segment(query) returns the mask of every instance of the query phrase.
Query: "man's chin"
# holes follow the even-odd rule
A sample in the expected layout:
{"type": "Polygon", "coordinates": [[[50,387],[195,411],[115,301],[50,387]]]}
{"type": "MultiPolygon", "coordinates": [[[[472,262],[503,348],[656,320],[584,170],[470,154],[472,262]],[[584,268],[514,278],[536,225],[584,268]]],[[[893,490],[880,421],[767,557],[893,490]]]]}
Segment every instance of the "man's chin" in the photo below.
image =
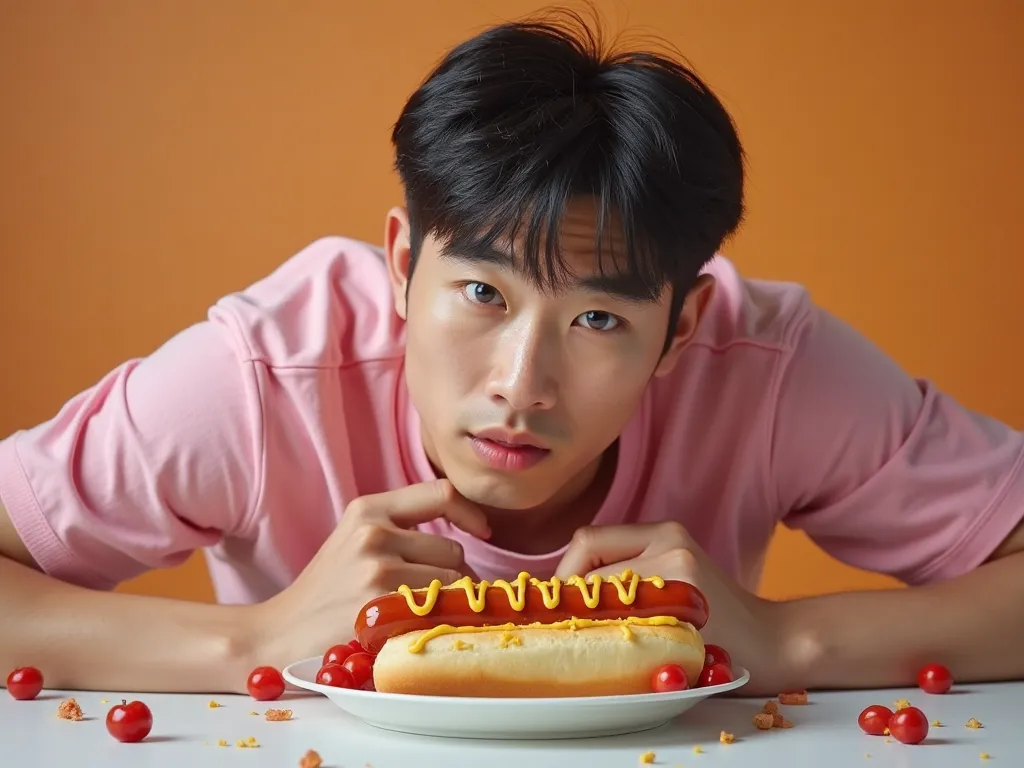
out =
{"type": "Polygon", "coordinates": [[[498,478],[466,477],[451,474],[447,477],[457,491],[466,499],[482,507],[498,510],[523,511],[542,506],[553,494],[539,492],[543,486],[537,483],[517,482],[504,481],[498,478]]]}

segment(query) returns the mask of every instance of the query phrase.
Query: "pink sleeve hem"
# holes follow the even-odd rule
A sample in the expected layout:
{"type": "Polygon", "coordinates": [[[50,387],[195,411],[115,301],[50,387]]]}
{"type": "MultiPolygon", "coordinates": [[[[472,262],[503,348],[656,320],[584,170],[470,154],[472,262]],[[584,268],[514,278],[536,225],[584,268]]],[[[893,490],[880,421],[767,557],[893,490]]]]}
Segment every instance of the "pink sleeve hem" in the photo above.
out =
{"type": "Polygon", "coordinates": [[[969,572],[983,564],[1024,519],[1024,450],[1019,455],[1003,486],[957,543],[943,554],[906,580],[909,585],[918,585],[954,578],[969,572]]]}
{"type": "Polygon", "coordinates": [[[115,585],[84,566],[64,545],[57,536],[42,511],[26,475],[16,449],[17,433],[0,442],[0,499],[21,539],[43,572],[53,577],[95,589],[112,589],[115,585]]]}

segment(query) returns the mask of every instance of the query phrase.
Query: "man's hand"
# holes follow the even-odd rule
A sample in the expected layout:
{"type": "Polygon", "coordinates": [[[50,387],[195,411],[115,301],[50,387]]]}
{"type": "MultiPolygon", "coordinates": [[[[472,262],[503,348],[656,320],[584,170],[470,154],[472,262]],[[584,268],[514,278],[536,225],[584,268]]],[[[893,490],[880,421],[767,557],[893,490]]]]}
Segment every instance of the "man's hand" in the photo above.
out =
{"type": "Polygon", "coordinates": [[[730,653],[736,663],[751,671],[751,680],[744,692],[776,695],[787,675],[782,670],[782,645],[774,604],[747,591],[727,577],[693,541],[683,526],[674,522],[648,524],[587,527],[577,531],[555,574],[564,580],[570,576],[598,574],[605,577],[630,569],[642,577],[655,576],[692,583],[704,593],[709,603],[709,622],[701,632],[705,642],[720,645],[730,653]]]}
{"type": "Polygon", "coordinates": [[[283,665],[322,652],[332,645],[352,639],[357,611],[370,599],[406,584],[414,589],[427,586],[435,578],[446,584],[467,575],[477,579],[465,562],[463,548],[456,541],[414,530],[415,526],[442,517],[468,533],[486,539],[490,534],[486,518],[479,508],[457,493],[449,481],[440,480],[356,499],[346,507],[340,523],[292,585],[256,608],[257,647],[262,649],[263,663],[283,665]]]}

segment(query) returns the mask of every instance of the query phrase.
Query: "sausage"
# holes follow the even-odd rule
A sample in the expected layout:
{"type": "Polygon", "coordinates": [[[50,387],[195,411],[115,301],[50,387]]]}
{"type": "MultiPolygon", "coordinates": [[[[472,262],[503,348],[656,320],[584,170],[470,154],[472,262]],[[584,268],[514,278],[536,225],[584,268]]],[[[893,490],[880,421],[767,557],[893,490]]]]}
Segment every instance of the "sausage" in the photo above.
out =
{"type": "MultiPolygon", "coordinates": [[[[552,597],[550,582],[542,582],[548,587],[545,593],[534,579],[525,585],[522,611],[513,605],[508,591],[503,586],[487,585],[483,592],[482,610],[475,611],[470,603],[470,594],[475,600],[481,594],[479,586],[467,578],[436,591],[436,599],[429,612],[421,616],[411,610],[404,593],[394,592],[374,598],[363,607],[355,622],[355,634],[361,646],[376,655],[389,638],[416,630],[426,630],[441,624],[456,626],[479,626],[507,624],[553,623],[574,618],[598,619],[647,618],[655,616],[672,616],[700,630],[708,621],[708,604],[706,598],[695,585],[682,581],[664,580],[662,587],[652,580],[640,580],[636,585],[635,598],[630,605],[624,605],[620,598],[620,584],[629,592],[630,583],[628,578],[620,582],[614,578],[600,584],[596,606],[590,607],[587,603],[594,595],[593,584],[580,585],[579,580],[572,579],[560,585],[557,604],[550,608],[544,602],[552,597]]],[[[429,601],[429,591],[420,590],[412,593],[416,605],[425,606],[429,601]]],[[[515,581],[510,583],[511,592],[518,597],[519,584],[515,581]]]]}

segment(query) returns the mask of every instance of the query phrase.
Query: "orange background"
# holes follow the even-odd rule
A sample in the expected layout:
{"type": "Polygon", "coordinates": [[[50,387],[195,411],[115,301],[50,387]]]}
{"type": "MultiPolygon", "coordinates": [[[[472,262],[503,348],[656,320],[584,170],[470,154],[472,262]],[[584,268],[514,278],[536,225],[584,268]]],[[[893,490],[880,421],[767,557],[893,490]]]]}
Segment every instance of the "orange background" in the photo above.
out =
{"type": "MultiPolygon", "coordinates": [[[[387,3],[247,0],[0,0],[0,169],[0,352],[0,435],[51,417],[64,401],[125,358],[143,355],[198,318],[219,295],[246,286],[318,235],[338,233],[380,242],[384,210],[400,199],[388,141],[389,128],[409,93],[446,48],[488,24],[538,9],[534,2],[471,0],[387,3]]],[[[1021,366],[1007,359],[1024,348],[1024,328],[1014,307],[1024,275],[1017,227],[1024,211],[1024,102],[1015,78],[1024,71],[1024,2],[763,1],[598,2],[609,25],[668,38],[706,76],[733,112],[750,156],[749,221],[727,252],[748,275],[798,281],[809,286],[819,302],[857,326],[914,374],[929,376],[966,404],[1024,428],[1021,366]]],[[[775,597],[891,584],[832,561],[798,535],[781,530],[772,547],[761,591],[775,597]]],[[[136,579],[122,589],[211,600],[201,557],[182,567],[136,579]]]]}

